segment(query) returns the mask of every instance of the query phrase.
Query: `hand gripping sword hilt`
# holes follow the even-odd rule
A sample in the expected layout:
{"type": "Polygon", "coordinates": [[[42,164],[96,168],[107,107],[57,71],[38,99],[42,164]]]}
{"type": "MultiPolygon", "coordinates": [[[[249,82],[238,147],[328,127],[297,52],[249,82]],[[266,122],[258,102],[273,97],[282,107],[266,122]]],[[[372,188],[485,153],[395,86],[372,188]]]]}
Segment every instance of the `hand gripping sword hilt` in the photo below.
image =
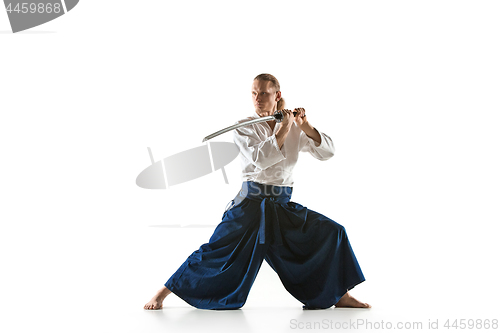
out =
{"type": "MultiPolygon", "coordinates": [[[[275,111],[275,113],[273,115],[275,118],[276,123],[280,123],[283,119],[283,114],[281,110],[277,110],[279,111],[275,111]]],[[[297,113],[295,110],[293,113],[294,118],[295,117],[297,113]]]]}

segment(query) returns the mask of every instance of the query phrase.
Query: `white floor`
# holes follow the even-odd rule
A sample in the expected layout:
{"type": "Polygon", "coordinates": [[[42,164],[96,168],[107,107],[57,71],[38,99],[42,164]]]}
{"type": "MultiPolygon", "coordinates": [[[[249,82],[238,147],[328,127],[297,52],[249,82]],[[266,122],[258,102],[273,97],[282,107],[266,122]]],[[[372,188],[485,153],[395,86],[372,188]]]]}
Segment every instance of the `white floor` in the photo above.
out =
{"type": "MultiPolygon", "coordinates": [[[[241,310],[225,311],[199,310],[191,307],[174,295],[167,296],[162,310],[144,310],[143,307],[188,254],[213,232],[210,228],[164,228],[141,226],[122,230],[102,228],[99,235],[83,228],[69,251],[54,245],[51,252],[43,251],[32,253],[29,262],[17,262],[16,269],[4,276],[6,282],[2,287],[2,320],[0,325],[9,329],[1,332],[141,332],[283,332],[294,331],[365,330],[369,326],[380,331],[390,323],[392,330],[397,330],[397,325],[408,325],[419,332],[427,330],[430,322],[438,320],[441,330],[448,319],[498,320],[498,288],[493,285],[494,281],[478,276],[476,281],[472,282],[473,275],[455,275],[450,280],[445,276],[431,276],[432,266],[424,273],[424,263],[385,265],[377,264],[388,268],[376,270],[362,255],[362,264],[367,281],[355,287],[351,292],[357,298],[373,305],[372,309],[352,309],[302,310],[301,304],[285,291],[276,275],[265,262],[262,266],[245,306],[241,310]],[[417,268],[412,272],[407,268],[413,265],[417,268]]],[[[17,252],[24,253],[21,247],[17,252]]],[[[51,241],[45,245],[50,248],[51,241]]]]}

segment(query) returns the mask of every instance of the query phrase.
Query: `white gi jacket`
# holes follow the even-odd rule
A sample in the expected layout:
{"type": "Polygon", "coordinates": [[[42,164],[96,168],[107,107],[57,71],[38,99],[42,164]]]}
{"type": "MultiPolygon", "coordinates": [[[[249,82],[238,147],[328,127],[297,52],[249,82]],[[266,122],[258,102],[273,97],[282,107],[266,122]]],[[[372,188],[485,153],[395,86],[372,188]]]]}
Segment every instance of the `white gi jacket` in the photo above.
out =
{"type": "MultiPolygon", "coordinates": [[[[279,186],[293,186],[292,170],[297,162],[299,151],[308,152],[314,157],[320,160],[327,160],[333,156],[335,149],[332,141],[330,137],[323,133],[318,131],[321,137],[321,142],[319,145],[313,139],[308,137],[295,123],[293,123],[281,149],[280,149],[277,143],[276,134],[282,123],[276,123],[274,130],[271,129],[267,122],[262,122],[241,127],[233,131],[233,140],[240,150],[242,173],[242,181],[252,181],[264,184],[279,186]]],[[[252,119],[261,117],[254,111],[254,115],[235,123],[240,123],[252,119]]]]}

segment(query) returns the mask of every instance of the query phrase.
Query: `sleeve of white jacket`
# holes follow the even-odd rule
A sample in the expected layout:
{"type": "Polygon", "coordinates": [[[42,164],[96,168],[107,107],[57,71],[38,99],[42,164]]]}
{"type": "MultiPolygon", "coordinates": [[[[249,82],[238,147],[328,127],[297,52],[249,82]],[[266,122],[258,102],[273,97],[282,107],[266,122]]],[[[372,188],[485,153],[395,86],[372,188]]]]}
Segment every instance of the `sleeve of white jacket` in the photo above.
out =
{"type": "Polygon", "coordinates": [[[300,140],[303,146],[301,147],[300,151],[304,152],[308,152],[314,157],[319,160],[326,160],[334,156],[335,148],[332,139],[327,135],[323,133],[318,131],[321,137],[321,143],[319,144],[311,138],[307,136],[305,132],[302,131],[300,140]]]}
{"type": "Polygon", "coordinates": [[[234,130],[234,135],[233,136],[234,142],[238,147],[241,154],[257,167],[263,170],[285,159],[285,157],[279,148],[275,134],[274,134],[263,140],[257,136],[252,126],[245,126],[234,130]]]}

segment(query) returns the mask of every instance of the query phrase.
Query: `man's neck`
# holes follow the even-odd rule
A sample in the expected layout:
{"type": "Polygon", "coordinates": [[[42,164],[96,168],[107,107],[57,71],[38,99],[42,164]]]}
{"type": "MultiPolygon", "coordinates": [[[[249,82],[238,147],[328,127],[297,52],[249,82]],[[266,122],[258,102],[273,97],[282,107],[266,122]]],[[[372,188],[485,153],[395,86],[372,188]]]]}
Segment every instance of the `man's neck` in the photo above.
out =
{"type": "Polygon", "coordinates": [[[275,111],[269,111],[259,110],[255,110],[256,113],[261,117],[269,116],[274,114],[275,111]]]}

